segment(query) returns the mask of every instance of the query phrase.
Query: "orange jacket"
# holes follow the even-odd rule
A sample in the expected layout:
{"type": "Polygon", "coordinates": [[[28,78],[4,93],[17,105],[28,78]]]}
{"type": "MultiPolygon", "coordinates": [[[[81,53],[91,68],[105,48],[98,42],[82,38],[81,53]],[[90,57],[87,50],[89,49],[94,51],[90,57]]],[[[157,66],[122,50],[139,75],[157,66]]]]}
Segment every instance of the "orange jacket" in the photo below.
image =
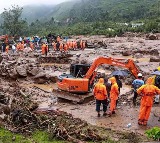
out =
{"type": "Polygon", "coordinates": [[[42,54],[45,54],[46,51],[45,51],[47,47],[46,44],[42,44],[41,49],[42,47],[42,54]]]}
{"type": "Polygon", "coordinates": [[[64,47],[64,51],[67,51],[68,50],[68,46],[65,42],[64,47]]]}
{"type": "Polygon", "coordinates": [[[148,77],[146,84],[140,87],[137,91],[138,94],[142,94],[141,103],[141,105],[146,106],[152,106],[153,104],[153,102],[155,94],[160,94],[160,89],[152,84],[153,80],[151,76],[149,79],[148,77]]]}
{"type": "Polygon", "coordinates": [[[8,53],[9,49],[9,45],[7,45],[6,48],[6,53],[8,53]]]}
{"type": "Polygon", "coordinates": [[[60,48],[59,46],[61,52],[62,50],[63,52],[63,43],[60,43],[60,48]]]}
{"type": "Polygon", "coordinates": [[[95,86],[93,92],[94,92],[94,96],[95,96],[97,100],[105,100],[107,97],[107,93],[106,88],[104,84],[104,79],[102,78],[100,78],[98,82],[95,86]]]}
{"type": "Polygon", "coordinates": [[[34,47],[34,45],[31,41],[30,43],[30,47],[33,51],[34,47]]]}
{"type": "Polygon", "coordinates": [[[112,84],[110,92],[110,99],[117,100],[118,99],[119,91],[118,85],[116,81],[115,77],[113,77],[108,80],[110,80],[112,84]]]}
{"type": "Polygon", "coordinates": [[[80,43],[80,47],[83,48],[83,41],[81,39],[80,43]]]}

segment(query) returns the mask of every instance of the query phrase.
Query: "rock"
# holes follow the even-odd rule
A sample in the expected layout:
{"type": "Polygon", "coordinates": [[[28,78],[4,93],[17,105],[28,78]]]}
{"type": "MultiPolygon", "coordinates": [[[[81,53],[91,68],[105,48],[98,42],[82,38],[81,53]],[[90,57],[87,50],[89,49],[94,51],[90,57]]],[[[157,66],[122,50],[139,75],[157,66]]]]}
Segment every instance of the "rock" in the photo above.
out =
{"type": "Polygon", "coordinates": [[[51,82],[56,83],[59,75],[60,75],[60,72],[58,71],[54,71],[56,72],[50,73],[47,75],[47,79],[53,81],[51,82]]]}
{"type": "Polygon", "coordinates": [[[39,73],[33,78],[35,79],[39,78],[43,78],[44,77],[45,78],[46,77],[46,73],[44,71],[39,73]]]}
{"type": "Polygon", "coordinates": [[[0,64],[2,62],[3,58],[0,54],[0,64]]]}
{"type": "Polygon", "coordinates": [[[150,55],[154,55],[158,56],[159,55],[159,51],[157,49],[153,49],[150,51],[150,55]]]}
{"type": "Polygon", "coordinates": [[[15,68],[14,68],[12,69],[11,69],[8,71],[10,78],[15,79],[17,79],[18,75],[18,74],[15,68]]]}
{"type": "Polygon", "coordinates": [[[16,139],[16,137],[14,135],[12,138],[12,141],[15,141],[16,139]]]}
{"type": "Polygon", "coordinates": [[[136,53],[134,56],[134,58],[138,59],[136,58],[142,58],[143,55],[139,53],[136,53]]]}
{"type": "Polygon", "coordinates": [[[87,64],[87,60],[83,60],[82,59],[81,64],[87,64]]]}
{"type": "Polygon", "coordinates": [[[91,48],[89,49],[95,48],[94,44],[90,43],[87,43],[87,48],[91,48]]]}
{"type": "Polygon", "coordinates": [[[149,40],[157,40],[159,38],[154,34],[150,34],[148,37],[149,40]]]}
{"type": "Polygon", "coordinates": [[[39,68],[37,67],[31,67],[33,68],[29,68],[27,71],[28,73],[34,76],[38,74],[39,70],[39,68]]]}
{"type": "Polygon", "coordinates": [[[47,82],[48,80],[45,78],[36,78],[35,80],[34,78],[34,83],[39,84],[43,84],[47,82]]]}
{"type": "Polygon", "coordinates": [[[25,65],[19,65],[21,66],[17,66],[16,69],[17,73],[21,76],[23,77],[27,77],[27,70],[25,65]]]}
{"type": "Polygon", "coordinates": [[[132,55],[132,51],[128,50],[127,51],[123,51],[122,54],[124,56],[128,56],[132,55]]]}
{"type": "Polygon", "coordinates": [[[7,104],[8,100],[6,96],[5,97],[5,93],[1,92],[0,93],[0,103],[5,104],[7,104]]]}
{"type": "Polygon", "coordinates": [[[154,56],[150,58],[150,62],[160,62],[160,56],[154,56]]]}

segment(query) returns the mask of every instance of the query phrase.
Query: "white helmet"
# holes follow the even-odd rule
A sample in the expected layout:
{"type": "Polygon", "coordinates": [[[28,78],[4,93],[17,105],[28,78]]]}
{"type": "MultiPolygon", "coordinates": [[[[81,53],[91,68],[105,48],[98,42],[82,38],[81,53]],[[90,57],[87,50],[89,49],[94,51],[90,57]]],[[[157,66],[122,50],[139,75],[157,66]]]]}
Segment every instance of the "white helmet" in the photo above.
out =
{"type": "Polygon", "coordinates": [[[138,77],[142,77],[142,74],[140,73],[138,73],[138,77]]]}

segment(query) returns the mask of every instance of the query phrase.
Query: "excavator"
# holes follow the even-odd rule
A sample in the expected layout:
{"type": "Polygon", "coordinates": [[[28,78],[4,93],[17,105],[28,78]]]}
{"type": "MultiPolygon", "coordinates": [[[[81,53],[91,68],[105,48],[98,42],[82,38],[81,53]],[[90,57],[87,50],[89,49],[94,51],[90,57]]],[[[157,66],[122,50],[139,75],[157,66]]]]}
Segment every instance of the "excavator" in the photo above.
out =
{"type": "Polygon", "coordinates": [[[116,66],[128,69],[133,75],[136,79],[139,72],[138,68],[137,67],[132,59],[128,59],[126,62],[126,59],[115,59],[111,57],[98,57],[98,58],[94,60],[94,61],[91,65],[87,64],[71,64],[70,69],[70,74],[64,74],[60,75],[57,82],[58,88],[58,90],[54,90],[53,92],[57,92],[57,97],[73,101],[79,103],[85,102],[84,101],[85,99],[91,96],[93,96],[91,93],[91,89],[92,89],[94,84],[94,80],[97,74],[96,70],[100,65],[105,64],[116,66]]]}

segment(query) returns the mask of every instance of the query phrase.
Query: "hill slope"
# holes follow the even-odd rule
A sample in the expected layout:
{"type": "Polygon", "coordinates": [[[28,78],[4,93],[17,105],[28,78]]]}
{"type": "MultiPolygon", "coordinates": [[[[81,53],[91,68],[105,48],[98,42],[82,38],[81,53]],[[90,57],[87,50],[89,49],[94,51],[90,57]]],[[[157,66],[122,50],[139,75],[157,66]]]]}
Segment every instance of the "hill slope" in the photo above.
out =
{"type": "Polygon", "coordinates": [[[113,20],[117,21],[122,20],[126,20],[128,21],[135,20],[147,17],[158,17],[160,11],[159,9],[160,5],[160,1],[158,0],[134,0],[86,0],[82,0],[82,1],[74,5],[75,6],[71,9],[70,10],[70,15],[67,16],[71,18],[72,18],[76,21],[87,21],[85,22],[104,20],[113,20]]]}
{"type": "Polygon", "coordinates": [[[25,6],[23,7],[22,18],[25,19],[30,23],[36,20],[37,19],[44,19],[53,11],[55,6],[54,5],[48,6],[50,5],[36,5],[38,6],[32,5],[34,6],[30,5],[25,6]]]}
{"type": "MultiPolygon", "coordinates": [[[[76,0],[72,1],[66,2],[56,5],[56,6],[51,5],[51,6],[47,5],[31,6],[31,5],[23,7],[23,9],[22,18],[26,18],[29,23],[30,23],[38,19],[42,21],[47,21],[51,19],[52,17],[57,20],[60,21],[65,21],[69,19],[71,23],[83,22],[104,21],[125,21],[129,21],[147,18],[151,18],[158,17],[160,14],[160,1],[158,0],[106,0],[76,0]]],[[[2,21],[1,18],[0,21],[2,21]]]]}

